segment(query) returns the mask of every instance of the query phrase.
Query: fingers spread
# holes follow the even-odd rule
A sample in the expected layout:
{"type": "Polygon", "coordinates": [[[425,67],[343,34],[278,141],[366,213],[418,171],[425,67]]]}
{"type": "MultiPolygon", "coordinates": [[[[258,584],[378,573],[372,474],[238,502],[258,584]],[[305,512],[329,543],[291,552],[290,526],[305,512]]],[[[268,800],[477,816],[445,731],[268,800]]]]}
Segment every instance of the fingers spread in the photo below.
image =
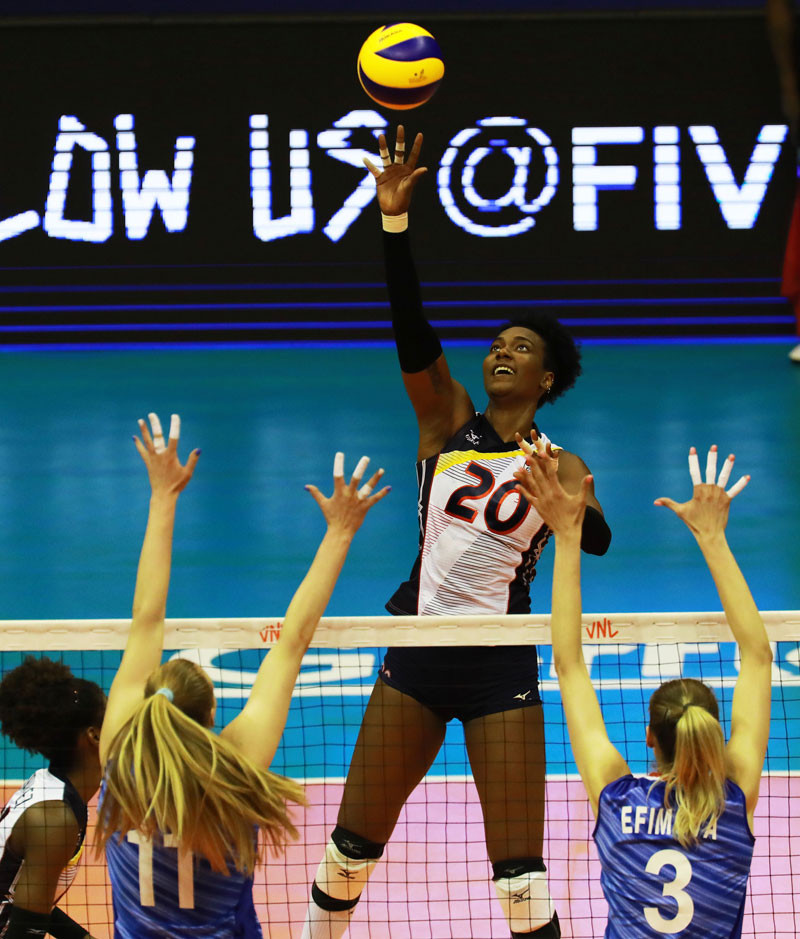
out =
{"type": "Polygon", "coordinates": [[[681,506],[673,500],[667,497],[660,497],[654,501],[654,505],[659,506],[663,506],[668,508],[677,513],[677,509],[681,506]]]}
{"type": "Polygon", "coordinates": [[[376,179],[381,175],[381,170],[378,169],[366,156],[363,160],[364,164],[376,179]]]}
{"type": "Polygon", "coordinates": [[[535,478],[528,472],[521,470],[514,474],[518,484],[518,488],[529,498],[538,496],[541,489],[541,479],[535,478]]]}
{"type": "Polygon", "coordinates": [[[377,483],[384,474],[384,469],[380,468],[358,491],[358,497],[361,499],[366,499],[371,495],[377,483]]]}
{"type": "Polygon", "coordinates": [[[404,134],[397,133],[397,136],[395,145],[394,162],[401,165],[404,162],[405,146],[404,134]]]}
{"type": "Polygon", "coordinates": [[[362,456],[359,461],[352,475],[350,483],[350,488],[355,491],[362,478],[370,461],[369,457],[365,456],[362,456]]]}
{"type": "MultiPolygon", "coordinates": [[[[547,466],[540,452],[538,451],[525,459],[529,467],[530,477],[539,485],[543,484],[547,476],[547,466]]],[[[542,442],[537,440],[537,446],[542,442]]]]}
{"type": "Polygon", "coordinates": [[[702,480],[697,452],[695,447],[690,447],[689,458],[688,457],[690,475],[692,480],[693,485],[698,485],[702,484],[702,480]]]}
{"type": "Polygon", "coordinates": [[[731,488],[727,490],[727,494],[732,500],[738,493],[742,491],[749,482],[751,478],[748,474],[740,478],[731,488]]]}
{"type": "Polygon", "coordinates": [[[386,486],[378,492],[368,498],[367,502],[368,508],[380,501],[388,495],[392,488],[391,486],[386,486]]]}
{"type": "Polygon", "coordinates": [[[146,423],[144,419],[138,419],[137,423],[140,429],[142,435],[142,439],[147,450],[148,451],[152,452],[154,449],[153,441],[146,423]]]}
{"type": "Polygon", "coordinates": [[[177,450],[177,447],[180,436],[181,425],[180,416],[177,414],[172,414],[170,424],[168,448],[174,452],[177,450]]]}
{"type": "Polygon", "coordinates": [[[344,452],[336,452],[334,459],[333,474],[335,488],[344,484],[344,452]]]}
{"type": "Polygon", "coordinates": [[[161,425],[160,420],[156,414],[152,412],[148,414],[148,416],[151,425],[154,448],[157,453],[163,452],[166,448],[163,431],[161,425]]]}
{"type": "Polygon", "coordinates": [[[317,503],[318,505],[322,506],[326,500],[318,488],[313,485],[309,484],[304,487],[311,495],[317,503]]]}
{"type": "Polygon", "coordinates": [[[515,438],[522,451],[527,455],[531,455],[534,451],[530,443],[526,440],[518,433],[516,433],[515,438]]]}
{"type": "Polygon", "coordinates": [[[721,470],[717,484],[719,487],[724,488],[729,480],[734,464],[735,458],[734,454],[729,454],[721,470]]]}
{"type": "Polygon", "coordinates": [[[421,149],[423,140],[423,135],[419,132],[416,136],[407,160],[407,164],[411,169],[415,169],[421,149]]]}
{"type": "Polygon", "coordinates": [[[717,445],[712,445],[708,452],[706,468],[706,484],[716,484],[717,453],[717,445]]]}
{"type": "MultiPolygon", "coordinates": [[[[201,451],[198,449],[194,449],[190,454],[187,460],[186,466],[185,468],[189,478],[193,475],[194,470],[199,458],[201,451]]],[[[172,437],[170,440],[170,446],[172,446],[172,437]]]]}

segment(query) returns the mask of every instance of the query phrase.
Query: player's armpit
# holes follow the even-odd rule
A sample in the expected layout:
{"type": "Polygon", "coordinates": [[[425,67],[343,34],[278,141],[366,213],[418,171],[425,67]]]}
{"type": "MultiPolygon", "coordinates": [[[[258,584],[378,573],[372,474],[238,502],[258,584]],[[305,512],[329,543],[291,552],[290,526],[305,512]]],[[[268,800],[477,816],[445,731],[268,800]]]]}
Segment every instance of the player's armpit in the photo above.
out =
{"type": "Polygon", "coordinates": [[[630,773],[628,765],[609,738],[597,697],[584,662],[580,661],[558,670],[559,685],[573,753],[577,767],[593,810],[596,816],[600,794],[605,786],[617,779],[630,773]]]}
{"type": "Polygon", "coordinates": [[[403,381],[417,418],[419,429],[418,459],[424,459],[440,452],[447,440],[474,415],[475,411],[471,399],[462,384],[451,377],[444,353],[427,370],[414,374],[403,374],[403,381]]]}

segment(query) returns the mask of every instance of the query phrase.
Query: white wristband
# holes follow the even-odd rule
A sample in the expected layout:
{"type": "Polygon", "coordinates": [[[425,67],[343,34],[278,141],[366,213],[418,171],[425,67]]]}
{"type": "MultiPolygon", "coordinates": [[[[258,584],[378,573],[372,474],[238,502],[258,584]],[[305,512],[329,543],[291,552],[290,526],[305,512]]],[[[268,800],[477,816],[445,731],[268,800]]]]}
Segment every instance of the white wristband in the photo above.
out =
{"type": "Polygon", "coordinates": [[[381,212],[383,230],[387,232],[398,233],[407,230],[408,226],[408,213],[403,213],[399,215],[386,215],[381,212]]]}

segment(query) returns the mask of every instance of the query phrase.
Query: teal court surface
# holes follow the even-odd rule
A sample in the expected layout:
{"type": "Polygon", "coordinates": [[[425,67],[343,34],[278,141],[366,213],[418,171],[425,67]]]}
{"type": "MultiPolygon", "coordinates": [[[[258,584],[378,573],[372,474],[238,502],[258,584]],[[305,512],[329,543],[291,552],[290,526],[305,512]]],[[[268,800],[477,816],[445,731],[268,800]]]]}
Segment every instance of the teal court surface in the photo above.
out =
{"type": "MultiPolygon", "coordinates": [[[[343,449],[350,468],[363,453],[384,468],[393,492],[366,518],[327,613],[340,616],[382,616],[384,601],[408,572],[416,552],[415,421],[400,380],[393,350],[384,346],[306,347],[17,350],[0,354],[4,408],[0,424],[0,503],[2,620],[123,619],[128,616],[148,499],[147,477],[131,441],[137,419],[152,411],[183,416],[181,454],[201,446],[202,458],[178,509],[169,618],[257,617],[266,632],[279,621],[323,533],[322,517],[302,485],[330,486],[333,453],[343,449]]],[[[797,534],[800,454],[800,369],[786,362],[786,344],[688,342],[584,345],[584,373],[570,394],[538,412],[538,424],[554,441],[579,454],[591,468],[614,538],[607,556],[583,560],[583,604],[600,625],[615,612],[718,611],[719,601],[692,537],[672,514],[651,504],[658,495],[689,498],[686,454],[692,444],[703,454],[711,443],[738,456],[734,477],[749,472],[753,480],[732,505],[728,537],[762,610],[800,611],[800,539],[797,534]]],[[[441,754],[411,801],[354,917],[351,937],[501,937],[509,934],[491,890],[480,816],[459,725],[451,724],[441,754]]],[[[376,648],[312,649],[306,659],[275,769],[306,782],[310,806],[297,814],[301,840],[257,875],[259,911],[269,937],[299,937],[310,884],[334,819],[350,753],[383,650],[376,648]]],[[[800,929],[800,827],[800,664],[800,624],[776,645],[773,726],[756,829],[758,838],[744,934],[791,937],[800,929]]],[[[545,852],[565,936],[602,936],[605,910],[596,876],[590,814],[568,749],[549,647],[539,646],[547,728],[548,816],[545,852]]],[[[646,699],[662,679],[688,673],[714,685],[726,715],[737,670],[733,645],[698,641],[672,646],[627,643],[594,655],[592,668],[612,734],[637,773],[648,769],[644,739],[646,699]]],[[[215,682],[222,724],[238,711],[265,650],[169,650],[201,661],[215,682]]],[[[69,909],[101,939],[112,933],[104,868],[88,848],[80,883],[71,890],[69,909]]],[[[81,650],[62,653],[74,670],[109,687],[120,653],[93,649],[88,638],[81,650]]],[[[481,345],[448,346],[449,365],[482,409],[481,345]]],[[[6,792],[39,764],[6,743],[3,753],[6,792]]],[[[545,551],[532,591],[533,613],[549,611],[552,549],[545,551]]],[[[0,652],[3,672],[19,662],[20,652],[0,652]]]]}

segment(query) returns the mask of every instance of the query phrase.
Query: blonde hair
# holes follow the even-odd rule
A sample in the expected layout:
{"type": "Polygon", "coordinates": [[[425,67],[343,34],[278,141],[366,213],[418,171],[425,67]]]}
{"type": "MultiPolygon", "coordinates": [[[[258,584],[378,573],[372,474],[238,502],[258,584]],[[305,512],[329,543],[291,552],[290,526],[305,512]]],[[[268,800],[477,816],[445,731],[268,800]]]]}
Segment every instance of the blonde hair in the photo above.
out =
{"type": "Polygon", "coordinates": [[[205,856],[214,870],[227,874],[230,864],[245,875],[251,874],[260,855],[253,827],[262,829],[271,853],[281,852],[287,837],[298,838],[298,833],[289,816],[285,800],[306,804],[302,789],[297,783],[256,766],[243,752],[208,729],[215,701],[212,684],[200,666],[177,658],[162,665],[148,678],[144,700],[111,742],[106,769],[106,789],[97,820],[98,852],[116,832],[121,840],[132,829],[151,837],[157,832],[176,835],[181,850],[205,856]],[[172,700],[156,691],[163,688],[172,692],[172,700]]]}
{"type": "Polygon", "coordinates": [[[724,735],[719,721],[717,701],[712,689],[696,679],[678,679],[664,683],[650,699],[650,727],[656,738],[660,749],[659,774],[666,783],[664,798],[665,807],[676,806],[672,835],[686,848],[698,841],[701,831],[714,827],[725,806],[726,759],[724,735]]]}

